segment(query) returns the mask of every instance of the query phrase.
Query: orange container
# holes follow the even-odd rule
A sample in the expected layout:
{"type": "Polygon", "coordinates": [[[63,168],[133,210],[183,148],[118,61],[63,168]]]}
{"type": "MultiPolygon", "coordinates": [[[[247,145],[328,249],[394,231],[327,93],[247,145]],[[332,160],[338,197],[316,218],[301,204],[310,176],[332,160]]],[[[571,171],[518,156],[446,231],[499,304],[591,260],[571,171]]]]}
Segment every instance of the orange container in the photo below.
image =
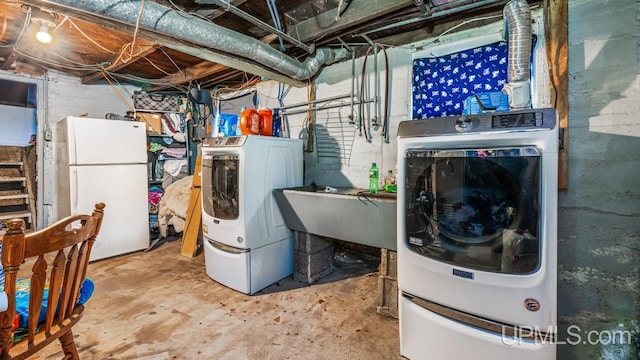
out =
{"type": "Polygon", "coordinates": [[[240,115],[240,129],[242,134],[249,135],[256,135],[260,134],[261,121],[260,115],[256,109],[250,108],[242,111],[240,115]]]}
{"type": "Polygon", "coordinates": [[[260,123],[260,134],[266,136],[273,136],[272,125],[273,127],[273,113],[271,109],[264,108],[258,110],[259,115],[261,120],[260,123]]]}

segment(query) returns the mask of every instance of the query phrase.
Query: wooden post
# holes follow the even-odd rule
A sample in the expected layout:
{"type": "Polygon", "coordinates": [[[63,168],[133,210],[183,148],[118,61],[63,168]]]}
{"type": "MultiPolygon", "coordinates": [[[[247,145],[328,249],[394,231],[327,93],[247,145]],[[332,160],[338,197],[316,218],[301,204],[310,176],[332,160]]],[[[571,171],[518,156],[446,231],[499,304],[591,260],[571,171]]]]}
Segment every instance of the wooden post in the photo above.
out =
{"type": "Polygon", "coordinates": [[[564,190],[568,189],[569,182],[568,179],[568,110],[569,106],[568,97],[568,0],[544,0],[544,10],[547,51],[547,57],[549,65],[549,72],[551,87],[550,91],[551,95],[551,105],[556,109],[558,117],[559,123],[561,147],[559,150],[558,188],[564,190]]]}
{"type": "Polygon", "coordinates": [[[199,155],[196,159],[193,180],[187,212],[187,216],[183,233],[181,251],[181,255],[192,258],[196,256],[198,245],[198,240],[201,236],[201,221],[202,217],[201,202],[201,158],[199,155]]]}

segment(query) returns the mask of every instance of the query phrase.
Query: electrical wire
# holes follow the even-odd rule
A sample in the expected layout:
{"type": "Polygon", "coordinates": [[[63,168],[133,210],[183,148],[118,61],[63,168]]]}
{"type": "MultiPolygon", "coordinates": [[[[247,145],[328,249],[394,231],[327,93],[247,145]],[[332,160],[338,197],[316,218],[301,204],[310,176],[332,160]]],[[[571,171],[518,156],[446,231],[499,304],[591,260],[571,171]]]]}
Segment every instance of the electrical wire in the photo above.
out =
{"type": "Polygon", "coordinates": [[[29,54],[19,50],[16,48],[14,48],[14,52],[19,55],[29,58],[37,62],[38,62],[52,66],[55,66],[68,69],[68,70],[85,71],[94,71],[97,69],[93,68],[93,69],[85,67],[75,67],[63,64],[56,63],[49,60],[45,60],[38,57],[34,55],[29,54]]]}
{"type": "Polygon", "coordinates": [[[103,46],[97,42],[92,38],[85,33],[78,25],[69,18],[65,17],[63,21],[60,25],[53,30],[54,33],[65,21],[67,21],[82,35],[88,40],[95,45],[106,52],[113,54],[118,53],[103,46]]]}
{"type": "Polygon", "coordinates": [[[444,31],[440,34],[434,38],[430,39],[431,40],[423,44],[420,45],[423,46],[427,46],[439,40],[445,35],[458,28],[465,25],[476,21],[489,20],[495,18],[501,18],[504,16],[501,14],[499,15],[494,15],[482,17],[475,18],[466,20],[444,31]]]}
{"type": "MultiPolygon", "coordinates": [[[[284,99],[289,92],[291,88],[291,84],[285,91],[285,86],[283,83],[279,83],[278,86],[278,102],[281,108],[284,107],[284,99]]],[[[288,117],[286,113],[282,113],[281,116],[282,125],[283,129],[283,134],[286,134],[288,138],[290,135],[288,129],[289,131],[289,126],[288,117]]]]}
{"type": "MultiPolygon", "coordinates": [[[[279,18],[278,11],[276,5],[275,0],[266,0],[272,19],[274,23],[274,27],[279,31],[282,31],[282,27],[279,18]]],[[[279,38],[280,48],[283,53],[286,50],[283,39],[279,35],[278,40],[279,38]]]]}
{"type": "MultiPolygon", "coordinates": [[[[110,85],[116,94],[121,100],[129,109],[131,112],[135,111],[135,108],[131,105],[129,100],[125,99],[120,90],[116,88],[116,87],[111,80],[109,76],[106,76],[107,72],[103,72],[104,77],[106,80],[110,85]]],[[[118,80],[114,79],[113,80],[117,82],[117,81],[118,80]]]]}
{"type": "Polygon", "coordinates": [[[217,88],[211,91],[211,96],[217,100],[221,100],[238,97],[242,96],[255,90],[255,85],[261,80],[259,76],[255,76],[250,79],[244,83],[238,86],[226,86],[217,88]],[[222,93],[226,93],[223,97],[222,93]]]}
{"type": "Polygon", "coordinates": [[[158,50],[164,54],[170,62],[174,65],[176,69],[180,72],[186,77],[186,72],[178,66],[171,56],[161,47],[159,47],[158,50]]]}
{"type": "MultiPolygon", "coordinates": [[[[132,39],[132,44],[135,44],[135,43],[140,26],[141,21],[144,10],[145,2],[145,0],[141,0],[141,3],[139,12],[136,20],[136,24],[132,39]]],[[[133,45],[131,47],[131,51],[129,59],[133,58],[133,45]]],[[[127,62],[129,61],[124,61],[127,62]]]]}
{"type": "Polygon", "coordinates": [[[170,73],[164,70],[158,66],[151,60],[148,57],[144,56],[145,57],[141,57],[144,59],[156,69],[165,74],[166,75],[172,75],[172,73],[170,73]]]}

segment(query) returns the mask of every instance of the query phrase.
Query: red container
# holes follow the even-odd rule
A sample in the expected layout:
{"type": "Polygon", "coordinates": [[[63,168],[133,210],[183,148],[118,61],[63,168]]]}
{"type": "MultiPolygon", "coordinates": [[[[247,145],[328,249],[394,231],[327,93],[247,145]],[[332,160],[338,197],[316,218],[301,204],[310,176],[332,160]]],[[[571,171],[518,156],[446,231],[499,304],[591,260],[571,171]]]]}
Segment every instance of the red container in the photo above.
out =
{"type": "Polygon", "coordinates": [[[256,135],[260,134],[261,122],[260,115],[256,109],[250,108],[241,112],[240,117],[240,129],[242,134],[249,135],[256,135]]]}
{"type": "Polygon", "coordinates": [[[260,134],[266,136],[273,136],[273,113],[271,109],[264,108],[258,110],[259,115],[261,120],[260,123],[260,134]]]}

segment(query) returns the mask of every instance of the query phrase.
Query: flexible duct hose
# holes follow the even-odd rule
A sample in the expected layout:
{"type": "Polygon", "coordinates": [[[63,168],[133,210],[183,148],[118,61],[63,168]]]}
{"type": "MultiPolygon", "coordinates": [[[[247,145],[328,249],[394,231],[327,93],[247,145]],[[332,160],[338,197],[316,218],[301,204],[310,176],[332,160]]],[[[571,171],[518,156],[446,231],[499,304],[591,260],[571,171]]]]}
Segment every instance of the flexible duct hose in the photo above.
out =
{"type": "Polygon", "coordinates": [[[531,14],[529,6],[526,0],[511,0],[505,6],[503,10],[503,14],[505,21],[506,33],[508,33],[508,83],[503,87],[503,92],[509,95],[509,105],[511,109],[516,109],[529,108],[531,104],[529,78],[530,80],[530,65],[532,34],[531,14]]]}
{"type": "Polygon", "coordinates": [[[504,7],[503,12],[508,32],[508,82],[528,81],[530,76],[530,71],[529,67],[531,51],[532,33],[531,15],[529,6],[526,0],[511,0],[504,7]]]}

